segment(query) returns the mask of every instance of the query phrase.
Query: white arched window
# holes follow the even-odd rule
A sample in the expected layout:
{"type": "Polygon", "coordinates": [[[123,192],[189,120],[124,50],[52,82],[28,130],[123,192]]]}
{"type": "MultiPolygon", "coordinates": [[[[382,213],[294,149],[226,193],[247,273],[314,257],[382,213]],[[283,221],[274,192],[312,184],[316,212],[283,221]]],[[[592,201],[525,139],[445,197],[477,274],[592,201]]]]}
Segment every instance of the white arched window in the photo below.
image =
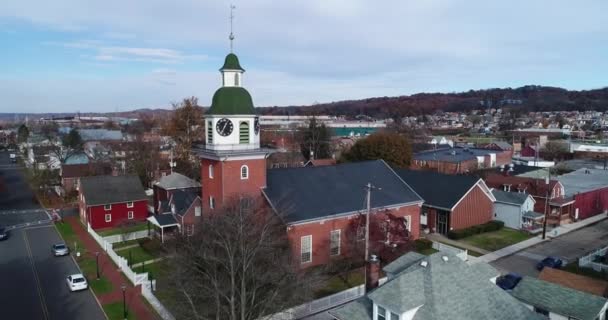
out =
{"type": "Polygon", "coordinates": [[[214,177],[214,169],[213,165],[209,165],[208,171],[209,177],[209,178],[213,179],[214,177]]]}
{"type": "Polygon", "coordinates": [[[243,165],[241,168],[241,179],[248,179],[249,173],[248,167],[247,165],[243,165]]]}

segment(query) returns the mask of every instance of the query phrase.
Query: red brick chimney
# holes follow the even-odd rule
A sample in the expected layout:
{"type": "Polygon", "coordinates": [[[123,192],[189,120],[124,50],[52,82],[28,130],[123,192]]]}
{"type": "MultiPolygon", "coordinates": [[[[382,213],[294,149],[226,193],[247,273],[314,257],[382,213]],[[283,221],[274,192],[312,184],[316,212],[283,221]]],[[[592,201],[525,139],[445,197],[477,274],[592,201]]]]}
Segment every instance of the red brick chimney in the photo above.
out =
{"type": "Polygon", "coordinates": [[[379,286],[380,270],[380,263],[376,255],[371,255],[370,259],[366,262],[366,290],[368,291],[375,288],[379,286]]]}

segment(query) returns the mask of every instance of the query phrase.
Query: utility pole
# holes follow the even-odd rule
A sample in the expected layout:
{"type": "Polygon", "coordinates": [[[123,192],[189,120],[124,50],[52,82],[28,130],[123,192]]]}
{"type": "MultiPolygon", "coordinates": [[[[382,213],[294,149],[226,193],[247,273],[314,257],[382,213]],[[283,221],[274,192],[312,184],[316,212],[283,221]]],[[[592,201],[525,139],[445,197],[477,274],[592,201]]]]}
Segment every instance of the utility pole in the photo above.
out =
{"type": "Polygon", "coordinates": [[[548,214],[548,208],[549,194],[550,174],[550,169],[546,169],[548,170],[548,175],[545,182],[547,190],[546,193],[545,204],[545,208],[543,224],[542,239],[544,240],[546,237],[547,220],[548,214]]]}
{"type": "Polygon", "coordinates": [[[370,223],[371,207],[371,191],[373,187],[370,182],[366,186],[367,193],[366,198],[366,207],[367,211],[366,212],[365,243],[365,260],[366,262],[369,256],[369,227],[370,223]]]}

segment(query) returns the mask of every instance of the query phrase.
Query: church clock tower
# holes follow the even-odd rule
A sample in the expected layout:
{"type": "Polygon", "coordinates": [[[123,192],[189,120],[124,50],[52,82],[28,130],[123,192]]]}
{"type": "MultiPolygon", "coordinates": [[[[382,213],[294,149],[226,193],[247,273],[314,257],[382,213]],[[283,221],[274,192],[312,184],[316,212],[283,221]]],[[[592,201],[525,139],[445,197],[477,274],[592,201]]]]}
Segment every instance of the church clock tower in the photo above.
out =
{"type": "Polygon", "coordinates": [[[235,54],[231,53],[226,56],[224,64],[220,71],[222,75],[222,85],[213,96],[211,106],[204,118],[205,126],[205,145],[196,150],[201,160],[201,176],[203,209],[212,212],[230,198],[241,195],[259,196],[262,188],[266,186],[266,159],[271,150],[260,148],[260,126],[251,97],[247,90],[242,87],[242,76],[245,71],[240,65],[238,58],[235,54]]]}

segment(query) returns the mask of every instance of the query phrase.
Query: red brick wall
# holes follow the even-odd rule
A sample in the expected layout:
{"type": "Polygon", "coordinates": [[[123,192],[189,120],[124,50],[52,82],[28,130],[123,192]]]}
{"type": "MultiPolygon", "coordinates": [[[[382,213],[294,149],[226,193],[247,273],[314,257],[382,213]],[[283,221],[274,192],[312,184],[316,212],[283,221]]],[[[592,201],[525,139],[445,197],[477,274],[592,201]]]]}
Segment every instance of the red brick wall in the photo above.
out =
{"type": "Polygon", "coordinates": [[[145,221],[148,216],[147,200],[144,200],[134,202],[133,208],[127,208],[127,203],[116,203],[111,205],[111,209],[107,211],[105,210],[103,205],[97,206],[91,206],[86,208],[86,213],[88,221],[93,229],[99,229],[115,227],[125,220],[134,222],[139,221],[145,221]],[[112,217],[111,222],[105,222],[105,214],[111,213],[112,217]],[[128,217],[128,211],[133,211],[133,219],[129,220],[128,217]]]}
{"type": "Polygon", "coordinates": [[[572,217],[574,217],[574,213],[577,207],[578,209],[578,219],[584,219],[604,212],[604,210],[608,210],[608,187],[600,189],[578,194],[575,197],[574,209],[572,209],[572,217]]]}
{"type": "MultiPolygon", "coordinates": [[[[325,221],[321,220],[314,222],[290,226],[288,229],[288,237],[292,247],[292,251],[294,255],[295,261],[300,262],[301,237],[309,235],[312,235],[312,262],[301,264],[302,268],[326,264],[332,259],[343,257],[348,255],[347,231],[351,222],[359,216],[353,215],[348,217],[342,217],[325,221]],[[330,257],[330,250],[329,246],[330,240],[330,232],[334,230],[341,230],[341,251],[339,256],[330,257]]],[[[420,235],[420,205],[411,205],[397,209],[389,211],[394,215],[398,217],[411,216],[411,234],[413,240],[418,239],[420,235]]]]}
{"type": "Polygon", "coordinates": [[[479,185],[476,185],[456,207],[450,214],[450,228],[453,230],[461,229],[488,222],[492,220],[493,216],[493,202],[488,198],[479,185]]]}
{"type": "Polygon", "coordinates": [[[215,204],[216,208],[221,206],[222,202],[232,196],[247,194],[257,197],[261,196],[261,188],[266,186],[266,159],[246,160],[214,161],[214,160],[203,159],[201,162],[202,199],[205,212],[209,211],[209,197],[213,196],[215,200],[215,204]],[[247,165],[249,169],[249,175],[248,179],[241,179],[241,166],[247,165]],[[214,164],[214,178],[210,180],[208,168],[210,164],[214,164]]]}
{"type": "Polygon", "coordinates": [[[496,158],[496,166],[506,165],[512,163],[513,151],[514,150],[507,150],[503,151],[497,151],[496,158]]]}

